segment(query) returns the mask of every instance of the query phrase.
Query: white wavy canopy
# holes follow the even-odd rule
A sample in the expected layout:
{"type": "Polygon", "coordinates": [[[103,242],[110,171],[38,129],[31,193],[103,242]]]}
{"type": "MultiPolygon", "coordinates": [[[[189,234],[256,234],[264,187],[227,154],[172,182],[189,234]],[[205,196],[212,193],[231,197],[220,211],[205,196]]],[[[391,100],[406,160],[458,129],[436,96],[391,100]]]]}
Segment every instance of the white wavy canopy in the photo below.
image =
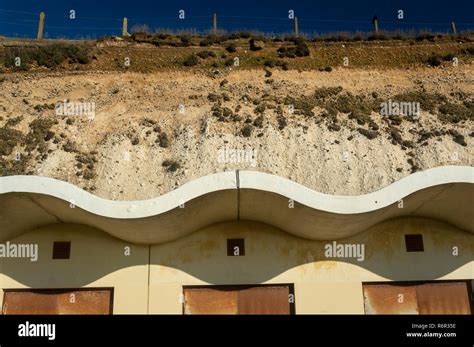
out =
{"type": "Polygon", "coordinates": [[[160,243],[179,238],[214,223],[235,220],[253,220],[273,225],[292,234],[309,239],[338,239],[358,233],[373,225],[388,219],[405,216],[425,217],[443,221],[474,234],[474,168],[463,166],[443,166],[415,173],[375,192],[357,196],[343,196],[322,194],[284,178],[254,171],[235,171],[212,174],[187,183],[173,191],[153,199],[138,201],[113,201],[100,198],[66,182],[40,176],[9,176],[0,178],[0,241],[10,239],[37,227],[55,223],[73,223],[90,225],[121,239],[137,243],[160,243]]]}

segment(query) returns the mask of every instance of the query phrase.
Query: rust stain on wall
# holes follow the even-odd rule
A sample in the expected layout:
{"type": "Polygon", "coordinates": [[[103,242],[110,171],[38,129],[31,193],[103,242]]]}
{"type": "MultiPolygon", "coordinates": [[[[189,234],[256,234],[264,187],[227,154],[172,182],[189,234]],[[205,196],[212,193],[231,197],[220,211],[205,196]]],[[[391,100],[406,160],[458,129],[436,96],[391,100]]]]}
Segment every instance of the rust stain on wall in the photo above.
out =
{"type": "Polygon", "coordinates": [[[322,260],[324,261],[316,261],[314,264],[315,269],[318,270],[330,270],[336,268],[338,265],[338,261],[326,260],[322,260]]]}
{"type": "Polygon", "coordinates": [[[199,248],[201,256],[206,257],[210,257],[212,254],[217,252],[220,248],[220,243],[215,239],[211,238],[209,239],[203,239],[203,241],[199,243],[199,248]]]}

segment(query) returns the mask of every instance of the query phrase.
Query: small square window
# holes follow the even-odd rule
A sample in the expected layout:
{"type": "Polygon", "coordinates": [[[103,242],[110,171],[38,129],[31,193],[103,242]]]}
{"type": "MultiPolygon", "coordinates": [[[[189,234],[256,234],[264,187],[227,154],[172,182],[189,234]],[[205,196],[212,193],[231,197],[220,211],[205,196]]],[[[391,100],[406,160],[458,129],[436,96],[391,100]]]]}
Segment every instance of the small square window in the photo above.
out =
{"type": "Polygon", "coordinates": [[[70,259],[70,256],[71,242],[67,241],[66,242],[62,241],[57,241],[53,243],[53,259],[70,259]]]}
{"type": "Polygon", "coordinates": [[[244,239],[227,239],[227,255],[230,256],[244,256],[245,254],[245,246],[244,239]]]}
{"type": "Polygon", "coordinates": [[[406,251],[409,252],[422,252],[424,251],[423,238],[421,234],[406,234],[405,237],[406,251]]]}

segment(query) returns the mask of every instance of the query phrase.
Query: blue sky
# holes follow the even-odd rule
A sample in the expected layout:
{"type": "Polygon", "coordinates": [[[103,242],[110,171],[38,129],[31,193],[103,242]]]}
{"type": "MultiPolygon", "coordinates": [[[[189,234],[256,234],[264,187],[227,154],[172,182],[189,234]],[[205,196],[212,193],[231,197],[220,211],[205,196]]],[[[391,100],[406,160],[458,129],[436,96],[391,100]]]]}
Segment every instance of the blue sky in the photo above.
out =
{"type": "Polygon", "coordinates": [[[129,28],[136,24],[146,24],[153,29],[161,27],[176,29],[195,29],[202,31],[212,28],[212,13],[218,13],[218,27],[228,30],[249,29],[279,33],[291,31],[293,24],[288,18],[288,10],[293,9],[299,18],[300,30],[309,33],[339,31],[371,31],[371,19],[374,14],[378,16],[381,28],[390,30],[429,29],[433,31],[448,31],[450,22],[454,20],[457,24],[458,30],[474,30],[474,0],[459,0],[455,1],[437,0],[363,0],[359,1],[335,0],[328,1],[306,0],[223,0],[218,1],[204,0],[179,0],[171,1],[149,0],[122,1],[116,0],[51,0],[47,1],[29,0],[0,0],[0,36],[36,37],[38,14],[41,10],[46,13],[45,30],[48,37],[86,38],[121,34],[121,19],[125,16],[129,18],[129,28]],[[186,20],[178,20],[179,9],[185,9],[186,20]],[[68,18],[70,9],[76,10],[76,19],[72,20],[68,18]],[[399,8],[404,11],[404,19],[400,21],[397,17],[399,8]]]}

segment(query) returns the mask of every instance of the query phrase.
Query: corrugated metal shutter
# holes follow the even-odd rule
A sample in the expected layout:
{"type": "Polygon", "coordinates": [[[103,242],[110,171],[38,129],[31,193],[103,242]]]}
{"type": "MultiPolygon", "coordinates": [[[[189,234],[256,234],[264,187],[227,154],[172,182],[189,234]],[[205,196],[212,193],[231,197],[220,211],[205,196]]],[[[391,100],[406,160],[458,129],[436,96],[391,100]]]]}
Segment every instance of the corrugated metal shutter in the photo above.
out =
{"type": "Polygon", "coordinates": [[[49,289],[47,290],[8,290],[4,292],[3,314],[108,314],[112,313],[112,291],[108,289],[86,290],[60,290],[49,289]]]}
{"type": "Polygon", "coordinates": [[[421,283],[408,283],[380,284],[366,284],[363,286],[364,298],[364,305],[366,314],[406,314],[410,313],[429,314],[470,314],[471,312],[467,282],[445,282],[421,283]]]}
{"type": "Polygon", "coordinates": [[[467,283],[463,282],[449,282],[445,283],[428,283],[416,286],[419,311],[422,314],[470,314],[471,312],[468,293],[467,283]]]}
{"type": "Polygon", "coordinates": [[[289,300],[290,288],[286,285],[278,286],[219,286],[192,288],[184,288],[184,313],[187,314],[291,314],[291,306],[289,300]]]}
{"type": "Polygon", "coordinates": [[[290,309],[289,296],[290,292],[288,286],[265,286],[263,287],[253,287],[240,290],[238,296],[238,310],[239,314],[290,314],[290,309]]]}
{"type": "Polygon", "coordinates": [[[237,299],[237,292],[235,288],[227,287],[222,287],[220,288],[217,287],[213,288],[184,288],[184,314],[237,314],[238,310],[237,299]]]}
{"type": "Polygon", "coordinates": [[[375,285],[364,285],[363,289],[364,295],[364,305],[366,314],[418,314],[418,309],[416,291],[415,286],[398,285],[394,284],[382,285],[377,284],[375,285]]]}
{"type": "Polygon", "coordinates": [[[6,291],[4,294],[2,314],[58,314],[58,302],[56,293],[53,291],[6,291]]]}

